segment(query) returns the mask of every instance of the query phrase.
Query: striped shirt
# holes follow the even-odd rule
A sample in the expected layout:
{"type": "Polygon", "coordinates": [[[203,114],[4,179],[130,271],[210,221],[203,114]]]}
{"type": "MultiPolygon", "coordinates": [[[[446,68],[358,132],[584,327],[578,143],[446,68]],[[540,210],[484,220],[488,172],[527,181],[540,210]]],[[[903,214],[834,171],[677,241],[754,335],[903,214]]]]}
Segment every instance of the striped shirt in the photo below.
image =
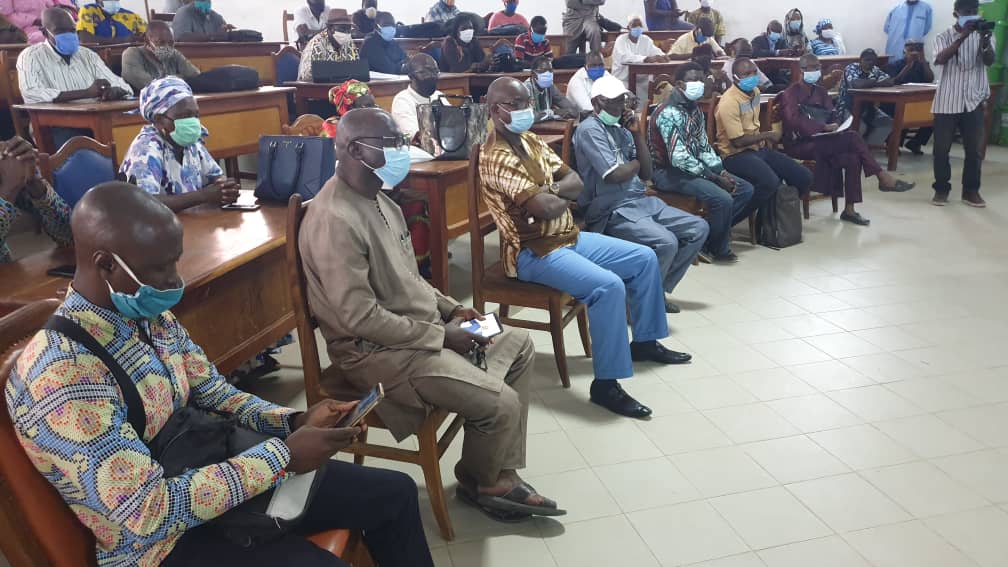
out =
{"type": "MultiPolygon", "coordinates": [[[[980,51],[981,37],[979,33],[972,33],[963,42],[957,53],[943,65],[932,107],[933,114],[957,114],[973,111],[991,95],[985,65],[980,51]]],[[[934,54],[939,53],[953,44],[960,34],[953,26],[935,37],[934,44],[934,54]]],[[[992,36],[991,45],[996,48],[995,41],[992,36]]]]}
{"type": "Polygon", "coordinates": [[[17,59],[18,80],[23,100],[28,104],[53,102],[62,92],[88,89],[97,79],[105,79],[114,87],[120,88],[131,94],[133,90],[127,82],[112,72],[95,52],[83,46],[67,61],[53,49],[47,41],[26,48],[17,59]]]}

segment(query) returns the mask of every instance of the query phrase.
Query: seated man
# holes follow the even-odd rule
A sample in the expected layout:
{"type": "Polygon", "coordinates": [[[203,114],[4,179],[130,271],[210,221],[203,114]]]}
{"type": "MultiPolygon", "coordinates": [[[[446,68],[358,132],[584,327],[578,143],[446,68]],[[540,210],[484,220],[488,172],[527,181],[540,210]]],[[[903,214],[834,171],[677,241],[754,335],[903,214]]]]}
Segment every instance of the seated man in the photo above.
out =
{"type": "MultiPolygon", "coordinates": [[[[853,95],[847,92],[851,89],[865,89],[894,86],[895,82],[892,78],[876,65],[877,55],[873,49],[866,49],[860,53],[859,61],[848,64],[844,70],[844,75],[839,88],[839,94],[837,98],[837,110],[846,116],[853,112],[853,95]]],[[[869,145],[884,145],[891,131],[893,119],[886,114],[874,104],[861,104],[860,131],[869,145]]]]}
{"type": "Polygon", "coordinates": [[[36,164],[37,153],[30,143],[19,137],[15,137],[0,143],[0,264],[12,261],[12,255],[6,241],[14,222],[22,212],[32,215],[38,219],[46,233],[61,246],[69,246],[73,244],[69,225],[70,211],[66,203],[59,197],[48,183],[39,176],[36,164]]]}
{"type": "MultiPolygon", "coordinates": [[[[928,61],[924,55],[924,44],[922,40],[908,39],[905,44],[902,58],[890,60],[885,72],[891,76],[896,84],[919,83],[934,83],[935,75],[928,61]]],[[[922,146],[927,145],[934,130],[929,126],[918,127],[916,134],[903,145],[915,155],[923,155],[922,146]]],[[[894,115],[896,106],[890,103],[881,105],[882,110],[890,115],[894,115]]],[[[901,134],[901,138],[905,139],[909,132],[905,129],[901,134]]]]}
{"type": "Polygon", "coordinates": [[[213,10],[211,0],[196,0],[180,7],[176,13],[172,22],[172,28],[177,40],[185,42],[201,42],[228,41],[228,31],[234,30],[234,26],[229,25],[219,13],[213,10]]]}
{"type": "Polygon", "coordinates": [[[168,22],[156,20],[151,22],[147,31],[144,45],[126,48],[122,56],[122,77],[138,92],[156,79],[172,76],[187,78],[200,74],[200,69],[195,66],[179,51],[175,47],[174,35],[168,22]]]}
{"type": "Polygon", "coordinates": [[[503,76],[492,83],[486,98],[494,128],[481,154],[479,167],[485,201],[500,231],[501,259],[506,276],[563,290],[587,306],[593,350],[594,379],[589,392],[592,402],[626,417],[647,418],[653,411],[630,396],[618,383],[634,375],[633,361],[651,361],[668,364],[689,362],[690,355],[668,350],[657,340],[668,336],[660,268],[655,252],[645,246],[591,232],[580,232],[569,210],[570,202],[586,190],[580,178],[536,135],[528,132],[534,118],[528,91],[515,79],[503,76]],[[627,333],[628,305],[634,340],[630,344],[627,333]]]}
{"type": "Polygon", "coordinates": [[[722,68],[722,72],[729,78],[733,77],[733,69],[736,60],[743,58],[748,59],[755,66],[759,81],[757,85],[761,93],[766,94],[773,94],[786,87],[786,84],[775,85],[767,75],[763,73],[752,59],[753,55],[753,48],[749,41],[744,38],[737,38],[726,47],[730,58],[724,61],[722,68]]]}
{"type": "Polygon", "coordinates": [[[420,130],[417,109],[418,105],[427,104],[444,94],[436,88],[440,72],[436,62],[431,56],[425,53],[417,53],[410,58],[406,66],[407,73],[410,80],[409,86],[394,97],[391,109],[391,114],[399,130],[411,141],[415,141],[420,130]]]}
{"type": "Polygon", "coordinates": [[[692,62],[686,62],[676,70],[674,88],[665,101],[649,116],[648,133],[654,166],[654,185],[657,190],[687,195],[699,199],[706,209],[710,233],[702,253],[714,262],[733,263],[738,259],[730,247],[732,226],[748,218],[753,209],[749,206],[755,188],[744,179],[731,175],[724,167],[720,158],[708,141],[705,115],[696,102],[704,97],[706,88],[702,67],[692,62]]]}
{"type": "Polygon", "coordinates": [[[6,388],[7,406],[16,433],[38,471],[48,479],[95,539],[97,565],[238,566],[269,564],[311,567],[346,567],[344,562],[303,537],[336,528],[362,529],[369,552],[380,565],[433,567],[420,519],[415,482],[402,473],[357,466],[329,458],[352,442],[361,428],[335,428],[335,424],[353,405],[326,400],[302,412],[272,404],[230,386],[169,310],[182,296],[183,282],[177,271],[183,248],[183,227],[174,214],[158,200],[127,184],[112,181],[90,190],[75,207],[72,224],[76,255],[76,276],[56,314],[87,330],[136,386],[147,426],[138,432],[127,419],[128,409],[113,373],[95,352],[52,329],[38,332],[17,362],[6,388]],[[240,426],[272,437],[226,460],[169,477],[147,448],[175,412],[186,406],[232,416],[240,426]],[[293,532],[254,546],[241,546],[215,529],[212,519],[255,496],[281,485],[293,474],[316,471],[324,477],[303,519],[293,532]],[[78,419],[44,419],[42,415],[87,416],[85,429],[78,419]]]}
{"type": "Polygon", "coordinates": [[[132,41],[133,36],[143,34],[147,29],[147,23],[143,17],[121,6],[120,0],[95,0],[95,4],[88,4],[80,8],[76,28],[81,41],[87,43],[111,42],[123,43],[132,41]]]}
{"type": "Polygon", "coordinates": [[[714,26],[713,38],[720,44],[725,38],[727,31],[722,14],[717,10],[711,7],[712,0],[700,0],[700,8],[689,13],[686,17],[688,22],[698,27],[701,20],[706,19],[711,20],[714,26]]]}
{"type": "Polygon", "coordinates": [[[612,74],[626,85],[639,99],[646,99],[650,75],[638,76],[635,85],[629,85],[629,70],[628,65],[632,63],[661,63],[668,62],[669,58],[655,45],[652,39],[645,34],[642,19],[637,15],[629,15],[628,20],[628,32],[620,35],[615,41],[612,53],[612,74]]]}
{"type": "Polygon", "coordinates": [[[500,27],[508,25],[518,25],[528,29],[529,27],[529,21],[523,16],[516,12],[519,2],[518,0],[503,0],[504,5],[504,9],[493,14],[490,19],[487,27],[488,31],[500,27]]]}
{"type": "Polygon", "coordinates": [[[546,37],[547,29],[547,20],[541,16],[534,16],[531,21],[531,26],[529,30],[516,38],[514,44],[514,55],[517,60],[522,63],[528,65],[538,57],[552,57],[553,54],[549,39],[546,37]]]}
{"type": "Polygon", "coordinates": [[[307,0],[306,3],[298,7],[294,12],[294,19],[293,23],[297,36],[296,46],[302,50],[309,40],[324,29],[326,24],[326,17],[330,7],[326,5],[324,0],[307,0]]]}
{"type": "Polygon", "coordinates": [[[654,31],[664,31],[689,30],[693,29],[693,25],[683,19],[687,12],[680,10],[678,6],[677,0],[645,0],[644,4],[645,8],[645,16],[648,29],[654,31]]]}
{"type": "Polygon", "coordinates": [[[215,205],[231,204],[237,200],[239,187],[237,182],[226,179],[219,165],[209,152],[204,142],[209,133],[200,123],[198,105],[189,86],[177,77],[170,76],[152,82],[141,91],[139,102],[140,115],[149,123],[143,127],[128,149],[119,170],[121,177],[158,198],[175,212],[204,204],[215,205]]]}
{"type": "Polygon", "coordinates": [[[397,30],[394,18],[391,14],[383,12],[376,17],[377,30],[366,36],[360,49],[360,57],[368,62],[371,71],[396,75],[402,74],[403,67],[406,61],[406,54],[395,40],[397,30]]]}
{"type": "Polygon", "coordinates": [[[579,113],[574,106],[559,90],[554,84],[552,63],[550,58],[542,57],[535,60],[531,67],[530,78],[526,79],[524,84],[530,95],[536,122],[548,120],[576,118],[579,113]]]}
{"type": "Polygon", "coordinates": [[[812,187],[813,173],[792,158],[773,149],[770,144],[780,142],[781,132],[773,130],[762,132],[760,128],[760,98],[758,69],[749,58],[735,59],[733,79],[733,86],[726,91],[718,103],[716,112],[717,142],[725,169],[751,183],[754,187],[754,193],[748,207],[749,212],[755,211],[773,198],[782,183],[795,187],[801,195],[808,194],[812,187]]]}
{"type": "Polygon", "coordinates": [[[299,236],[311,310],[327,343],[329,356],[346,388],[367,391],[382,381],[388,398],[375,409],[398,441],[416,432],[430,409],[441,408],[465,418],[465,434],[461,459],[454,469],[460,484],[457,496],[498,520],[517,520],[533,514],[562,515],[555,503],[537,494],[516,472],[525,466],[526,425],[534,345],[525,331],[509,329],[492,341],[464,330],[463,322],[484,316],[437,291],[418,275],[406,222],[397,205],[381,191],[382,185],[397,187],[407,176],[410,162],[405,139],[388,114],[379,109],[357,109],[343,116],[335,143],[338,161],[337,171],[314,200],[307,213],[299,236]]]}
{"type": "Polygon", "coordinates": [[[783,129],[782,138],[785,152],[794,158],[815,161],[814,186],[818,192],[845,199],[845,207],[840,219],[857,225],[866,226],[871,222],[855,210],[855,204],[862,202],[861,176],[877,176],[880,191],[905,191],[913,188],[913,184],[896,179],[878,164],[863,138],[851,129],[830,136],[815,136],[825,132],[834,132],[838,129],[841,115],[835,111],[830,93],[819,84],[822,73],[818,57],[808,54],[801,56],[800,62],[803,78],[802,82],[794,84],[778,95],[775,101],[778,116],[782,119],[783,129]]]}
{"type": "Polygon", "coordinates": [[[789,44],[783,33],[783,25],[777,20],[771,20],[765,32],[756,37],[751,40],[752,56],[758,58],[785,56],[795,56],[794,50],[790,49],[789,44]]]}
{"type": "Polygon", "coordinates": [[[708,223],[701,218],[668,206],[659,198],[646,196],[644,183],[652,178],[653,169],[644,126],[628,104],[633,96],[619,80],[612,76],[599,78],[592,87],[594,117],[582,121],[575,132],[573,142],[579,171],[585,187],[577,202],[584,212],[589,230],[644,245],[653,249],[657,255],[664,286],[666,311],[677,314],[680,308],[671,301],[671,294],[706,241],[709,233],[708,223]]]}
{"type": "Polygon", "coordinates": [[[582,118],[594,113],[594,105],[591,99],[592,86],[601,78],[612,75],[606,70],[603,55],[598,52],[591,52],[586,57],[584,67],[580,68],[572,77],[567,86],[566,96],[582,114],[582,118]]]}
{"type": "Polygon", "coordinates": [[[709,19],[703,18],[696,22],[696,27],[693,31],[683,34],[673,43],[668,52],[668,58],[674,60],[689,60],[697,49],[702,46],[708,46],[712,57],[725,57],[725,52],[713,37],[714,29],[714,23],[709,19]]]}
{"type": "Polygon", "coordinates": [[[435,4],[430,8],[426,15],[425,22],[438,22],[445,23],[458,16],[460,12],[459,8],[455,4],[455,0],[437,0],[435,4]]]}
{"type": "Polygon", "coordinates": [[[328,11],[326,29],[310,40],[303,51],[299,66],[298,81],[313,81],[312,63],[316,61],[352,61],[361,58],[350,33],[352,25],[347,10],[338,8],[328,11]]]}

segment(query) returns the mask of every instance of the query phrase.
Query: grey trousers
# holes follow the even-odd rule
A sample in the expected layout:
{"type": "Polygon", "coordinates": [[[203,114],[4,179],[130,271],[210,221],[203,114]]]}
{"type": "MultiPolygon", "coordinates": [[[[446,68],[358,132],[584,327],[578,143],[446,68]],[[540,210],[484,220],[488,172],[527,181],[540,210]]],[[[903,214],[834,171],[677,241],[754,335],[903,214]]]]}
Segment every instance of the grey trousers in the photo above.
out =
{"type": "Polygon", "coordinates": [[[579,52],[587,53],[595,51],[600,51],[602,39],[602,31],[594,16],[589,19],[564,19],[563,24],[563,28],[564,34],[567,38],[565,54],[573,54],[579,52]],[[583,51],[586,42],[590,45],[587,52],[583,51]]]}

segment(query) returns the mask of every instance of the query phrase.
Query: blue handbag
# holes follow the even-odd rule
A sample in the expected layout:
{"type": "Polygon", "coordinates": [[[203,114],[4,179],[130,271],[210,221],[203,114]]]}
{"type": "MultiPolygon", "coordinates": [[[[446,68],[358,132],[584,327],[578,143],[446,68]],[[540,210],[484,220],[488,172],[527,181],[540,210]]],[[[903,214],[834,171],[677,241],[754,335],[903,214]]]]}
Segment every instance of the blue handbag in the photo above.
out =
{"type": "Polygon", "coordinates": [[[334,145],[332,139],[320,137],[272,135],[259,137],[257,183],[254,196],[263,200],[286,203],[293,194],[298,193],[306,200],[313,198],[334,174],[336,162],[334,145]]]}

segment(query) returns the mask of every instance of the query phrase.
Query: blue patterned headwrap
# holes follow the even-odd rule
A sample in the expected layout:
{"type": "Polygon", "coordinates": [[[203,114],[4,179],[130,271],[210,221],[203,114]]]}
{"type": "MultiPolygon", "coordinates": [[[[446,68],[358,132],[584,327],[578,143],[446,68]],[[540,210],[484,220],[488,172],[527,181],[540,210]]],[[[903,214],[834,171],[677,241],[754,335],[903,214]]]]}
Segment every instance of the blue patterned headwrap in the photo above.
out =
{"type": "Polygon", "coordinates": [[[175,76],[169,76],[164,78],[155,80],[141,90],[139,98],[139,108],[141,116],[148,122],[153,122],[155,117],[168,111],[179,102],[194,95],[191,88],[184,80],[175,76]]]}

